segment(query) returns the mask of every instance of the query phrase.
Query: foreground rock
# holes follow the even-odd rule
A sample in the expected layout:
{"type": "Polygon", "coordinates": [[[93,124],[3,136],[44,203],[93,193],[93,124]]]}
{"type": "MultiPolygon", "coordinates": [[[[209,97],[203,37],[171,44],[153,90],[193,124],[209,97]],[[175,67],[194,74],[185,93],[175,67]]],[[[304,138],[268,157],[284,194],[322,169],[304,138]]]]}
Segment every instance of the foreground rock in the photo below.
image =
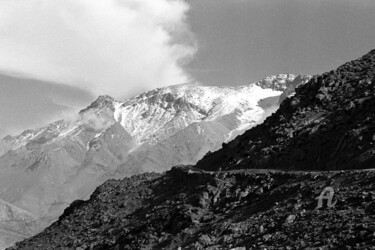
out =
{"type": "Polygon", "coordinates": [[[206,172],[188,167],[174,168],[165,175],[155,174],[145,174],[118,181],[108,181],[97,189],[88,201],[75,201],[57,221],[39,235],[17,244],[12,249],[179,249],[255,249],[280,249],[275,246],[283,246],[287,249],[299,249],[303,248],[322,249],[368,249],[375,244],[375,171],[320,172],[300,173],[252,170],[243,170],[223,172],[206,172]],[[327,208],[328,200],[324,198],[322,207],[317,210],[318,198],[327,186],[334,190],[331,202],[332,208],[327,208]]]}
{"type": "Polygon", "coordinates": [[[297,88],[294,96],[285,100],[275,114],[266,119],[264,123],[249,130],[229,143],[224,145],[224,149],[208,155],[197,163],[197,167],[208,170],[223,169],[258,168],[309,170],[326,170],[374,168],[375,160],[375,49],[364,56],[341,66],[336,70],[325,73],[319,76],[315,76],[307,83],[297,88]]]}

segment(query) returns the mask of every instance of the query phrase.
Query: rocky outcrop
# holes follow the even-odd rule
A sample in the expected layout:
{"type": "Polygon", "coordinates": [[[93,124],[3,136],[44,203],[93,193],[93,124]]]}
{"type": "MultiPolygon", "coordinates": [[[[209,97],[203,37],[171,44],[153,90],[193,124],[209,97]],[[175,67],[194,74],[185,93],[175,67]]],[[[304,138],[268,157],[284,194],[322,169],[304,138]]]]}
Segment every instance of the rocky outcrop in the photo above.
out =
{"type": "Polygon", "coordinates": [[[328,170],[373,168],[375,164],[375,114],[374,110],[375,100],[375,49],[361,58],[347,63],[334,70],[312,78],[309,82],[296,89],[296,95],[283,101],[276,113],[266,119],[264,123],[249,130],[229,143],[224,145],[224,149],[209,155],[197,163],[197,167],[208,170],[218,169],[263,168],[297,170],[328,170]]]}
{"type": "Polygon", "coordinates": [[[296,76],[292,74],[277,74],[279,75],[275,75],[269,76],[260,81],[256,83],[255,84],[260,87],[266,89],[270,88],[275,90],[284,92],[287,91],[286,93],[282,93],[288,96],[293,93],[295,88],[311,79],[311,76],[307,75],[304,75],[300,74],[296,76]]]}
{"type": "Polygon", "coordinates": [[[279,105],[287,98],[293,96],[295,93],[295,89],[300,86],[304,84],[309,81],[312,77],[308,75],[303,75],[299,74],[301,75],[296,76],[293,81],[289,84],[287,84],[285,89],[283,89],[283,93],[280,95],[279,100],[279,105]]]}

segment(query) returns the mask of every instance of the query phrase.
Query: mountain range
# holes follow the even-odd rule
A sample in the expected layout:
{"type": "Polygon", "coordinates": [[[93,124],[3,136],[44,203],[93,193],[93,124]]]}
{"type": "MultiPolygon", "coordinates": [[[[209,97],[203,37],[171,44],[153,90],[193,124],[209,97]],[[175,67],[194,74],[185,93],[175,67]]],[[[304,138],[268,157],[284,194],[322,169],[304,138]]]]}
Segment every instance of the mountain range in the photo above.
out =
{"type": "Polygon", "coordinates": [[[16,241],[36,233],[57,219],[71,202],[77,199],[88,199],[94,189],[110,178],[118,179],[146,172],[163,172],[176,165],[187,164],[194,164],[210,151],[217,151],[224,142],[228,142],[246,130],[260,123],[269,115],[277,109],[282,99],[294,93],[294,88],[307,82],[311,77],[302,75],[281,74],[276,76],[270,76],[259,82],[239,87],[212,87],[189,84],[176,85],[149,91],[123,101],[118,101],[108,96],[101,96],[86,108],[80,111],[75,118],[68,120],[60,120],[40,128],[27,130],[17,136],[7,136],[0,141],[0,197],[7,211],[22,216],[22,220],[7,216],[3,218],[0,228],[4,233],[0,238],[0,246],[8,246],[16,241]]]}
{"type": "MultiPolygon", "coordinates": [[[[306,83],[296,88],[296,94],[285,93],[276,100],[257,95],[264,105],[284,99],[278,110],[259,124],[250,128],[230,141],[231,136],[225,137],[223,147],[213,153],[209,152],[195,165],[175,167],[165,173],[148,173],[117,180],[109,180],[95,190],[87,201],[75,200],[52,225],[36,236],[16,244],[12,249],[234,249],[238,250],[253,249],[297,249],[370,249],[374,246],[375,224],[375,175],[373,169],[375,162],[375,49],[359,59],[347,63],[332,71],[313,77],[306,83]],[[323,205],[318,202],[323,197],[331,200],[323,205]]],[[[106,105],[110,102],[99,102],[88,109],[104,106],[116,113],[119,106],[106,105]]],[[[233,111],[229,119],[214,119],[215,124],[233,124],[233,111]]],[[[249,87],[269,92],[269,86],[256,84],[249,87]]],[[[157,145],[162,135],[156,134],[149,145],[157,145]]],[[[204,109],[195,113],[196,117],[211,113],[204,109]]],[[[136,138],[134,143],[139,143],[149,135],[136,138]]],[[[238,131],[243,128],[235,122],[233,128],[238,131]]],[[[145,131],[142,127],[136,128],[145,131]]]]}

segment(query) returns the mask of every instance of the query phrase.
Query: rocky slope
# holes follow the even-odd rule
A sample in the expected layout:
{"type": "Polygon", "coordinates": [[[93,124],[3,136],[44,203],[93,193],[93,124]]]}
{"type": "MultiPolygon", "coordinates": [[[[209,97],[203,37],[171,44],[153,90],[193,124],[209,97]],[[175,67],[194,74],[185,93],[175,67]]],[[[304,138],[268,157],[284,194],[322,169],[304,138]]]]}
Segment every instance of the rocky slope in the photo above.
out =
{"type": "MultiPolygon", "coordinates": [[[[279,95],[289,88],[307,81],[309,77],[286,74],[272,77],[267,81],[234,88],[228,87],[209,87],[187,84],[152,90],[124,101],[117,101],[108,96],[101,96],[72,120],[61,120],[41,128],[26,131],[17,136],[8,136],[0,141],[0,199],[33,214],[37,219],[33,228],[42,228],[54,221],[74,199],[87,199],[95,188],[109,178],[120,178],[149,171],[163,172],[178,164],[194,164],[209,151],[214,151],[220,148],[222,143],[229,140],[263,120],[278,104],[279,95]]],[[[0,224],[0,229],[6,227],[0,224]]]]}
{"type": "Polygon", "coordinates": [[[147,174],[135,176],[119,181],[111,180],[102,185],[94,192],[89,201],[75,201],[54,224],[36,236],[17,244],[12,249],[242,249],[281,249],[309,249],[368,249],[375,244],[375,216],[374,212],[375,202],[375,172],[367,171],[360,172],[356,171],[323,173],[297,173],[248,171],[206,172],[191,168],[174,168],[165,175],[155,174],[147,174]],[[334,207],[328,209],[325,203],[322,208],[316,209],[318,204],[317,198],[327,185],[334,189],[333,201],[334,207]]]}
{"type": "Polygon", "coordinates": [[[319,76],[315,76],[307,83],[297,88],[294,96],[285,100],[275,114],[266,119],[264,123],[250,130],[224,146],[224,149],[209,155],[196,164],[198,168],[209,169],[264,168],[297,170],[329,170],[374,168],[375,154],[375,49],[364,56],[341,66],[336,70],[325,73],[319,76]]]}
{"type": "Polygon", "coordinates": [[[374,152],[375,114],[373,110],[375,99],[375,50],[357,60],[347,63],[335,70],[313,78],[306,84],[297,88],[296,95],[283,101],[279,110],[261,124],[245,132],[216,152],[210,153],[194,167],[177,167],[164,174],[146,174],[118,180],[107,181],[94,192],[88,201],[75,201],[54,224],[36,236],[17,244],[13,249],[179,249],[278,249],[282,246],[286,249],[372,249],[375,244],[375,172],[371,169],[375,164],[374,152]],[[330,172],[285,171],[285,170],[339,170],[330,172]],[[350,168],[367,168],[367,170],[344,170],[350,168]],[[323,200],[320,207],[319,196],[323,200]],[[284,171],[273,170],[280,168],[284,171]]]}

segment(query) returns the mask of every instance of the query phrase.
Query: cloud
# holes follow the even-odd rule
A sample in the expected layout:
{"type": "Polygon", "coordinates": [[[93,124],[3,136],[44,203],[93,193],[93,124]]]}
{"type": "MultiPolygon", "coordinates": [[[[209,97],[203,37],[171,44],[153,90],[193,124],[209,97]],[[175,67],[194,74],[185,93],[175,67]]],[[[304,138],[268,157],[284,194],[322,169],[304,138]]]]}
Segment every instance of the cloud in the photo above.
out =
{"type": "Polygon", "coordinates": [[[51,122],[62,119],[73,119],[80,109],[84,108],[96,98],[92,94],[79,88],[60,84],[55,84],[32,79],[23,78],[19,76],[8,76],[0,74],[0,138],[8,134],[18,134],[24,130],[44,126],[51,122]]]}
{"type": "Polygon", "coordinates": [[[189,7],[183,0],[16,0],[0,0],[0,71],[18,72],[49,81],[63,82],[72,86],[88,90],[96,94],[108,94],[118,98],[124,98],[147,89],[186,82],[191,80],[183,68],[184,63],[188,62],[196,51],[195,40],[186,23],[186,17],[189,7]]]}

